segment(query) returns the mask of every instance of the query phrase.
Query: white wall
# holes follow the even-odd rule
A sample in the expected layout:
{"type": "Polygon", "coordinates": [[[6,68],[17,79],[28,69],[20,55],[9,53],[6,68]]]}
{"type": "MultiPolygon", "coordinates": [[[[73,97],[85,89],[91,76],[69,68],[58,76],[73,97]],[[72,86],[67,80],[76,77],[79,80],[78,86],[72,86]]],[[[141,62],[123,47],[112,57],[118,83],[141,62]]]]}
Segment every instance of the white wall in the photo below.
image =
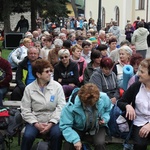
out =
{"type": "MultiPolygon", "coordinates": [[[[140,10],[136,9],[138,6],[137,4],[138,0],[101,0],[102,5],[101,6],[105,8],[106,15],[105,16],[105,23],[109,23],[112,17],[115,21],[115,10],[116,6],[118,6],[120,11],[119,25],[122,30],[123,30],[126,24],[126,21],[129,20],[132,22],[134,22],[136,20],[137,16],[140,16],[141,19],[145,19],[146,21],[146,9],[147,3],[146,5],[147,0],[145,2],[145,8],[144,10],[140,10]]],[[[85,16],[87,20],[91,17],[89,14],[90,10],[92,13],[92,18],[94,18],[97,23],[98,13],[98,4],[99,0],[86,0],[85,7],[85,16]]],[[[147,14],[150,14],[150,0],[149,1],[149,13],[147,14]]],[[[150,21],[150,15],[148,15],[148,21],[150,21]]]]}

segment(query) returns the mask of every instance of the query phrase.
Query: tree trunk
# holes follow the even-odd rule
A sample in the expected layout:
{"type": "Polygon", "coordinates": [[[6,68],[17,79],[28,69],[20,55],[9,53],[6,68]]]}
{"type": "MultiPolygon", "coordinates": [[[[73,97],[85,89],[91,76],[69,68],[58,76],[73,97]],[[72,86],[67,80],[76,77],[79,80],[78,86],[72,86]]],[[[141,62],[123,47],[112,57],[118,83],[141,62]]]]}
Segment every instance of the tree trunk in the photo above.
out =
{"type": "Polygon", "coordinates": [[[75,1],[77,0],[71,0],[71,4],[74,12],[75,17],[77,18],[78,16],[76,4],[75,1]]]}
{"type": "Polygon", "coordinates": [[[36,29],[36,17],[37,9],[37,5],[36,0],[31,0],[31,31],[37,30],[36,29]]]}
{"type": "Polygon", "coordinates": [[[3,0],[3,9],[4,7],[3,11],[3,15],[1,16],[3,16],[4,24],[4,33],[6,33],[11,32],[10,25],[10,21],[11,7],[11,1],[9,0],[3,0]]]}

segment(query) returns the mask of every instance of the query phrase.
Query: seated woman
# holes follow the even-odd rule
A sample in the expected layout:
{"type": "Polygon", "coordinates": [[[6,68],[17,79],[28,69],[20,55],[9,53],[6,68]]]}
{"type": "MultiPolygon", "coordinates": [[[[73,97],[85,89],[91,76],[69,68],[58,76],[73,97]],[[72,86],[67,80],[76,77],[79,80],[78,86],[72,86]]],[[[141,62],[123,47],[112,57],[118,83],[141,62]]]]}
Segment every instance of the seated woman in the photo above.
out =
{"type": "Polygon", "coordinates": [[[118,63],[115,64],[113,68],[113,72],[115,73],[117,77],[117,81],[119,88],[123,88],[123,67],[126,65],[130,64],[130,60],[132,55],[132,51],[130,47],[128,46],[122,46],[119,50],[119,58],[118,63]]]}
{"type": "Polygon", "coordinates": [[[113,62],[110,57],[105,57],[101,59],[100,65],[100,69],[96,69],[98,70],[94,72],[89,81],[90,82],[91,82],[97,85],[100,91],[107,93],[107,94],[111,100],[113,104],[115,104],[117,99],[120,97],[119,93],[119,89],[117,83],[117,78],[114,72],[112,72],[113,62]]]}
{"type": "Polygon", "coordinates": [[[50,75],[50,64],[47,60],[39,59],[33,63],[32,69],[33,73],[33,74],[36,78],[36,80],[31,83],[27,86],[26,86],[23,97],[21,103],[21,108],[22,116],[26,123],[25,131],[22,139],[21,150],[30,150],[35,139],[39,133],[42,134],[48,134],[50,138],[50,149],[53,150],[61,150],[62,138],[58,123],[60,118],[60,114],[62,109],[66,103],[64,93],[61,85],[57,82],[53,80],[51,80],[50,75]]]}
{"type": "MultiPolygon", "coordinates": [[[[111,108],[111,103],[109,98],[105,93],[101,92],[99,92],[99,90],[96,85],[91,83],[87,83],[80,88],[77,95],[74,95],[75,93],[71,96],[68,103],[63,109],[61,115],[60,122],[59,126],[65,139],[63,150],[81,150],[82,146],[82,141],[86,141],[91,143],[94,144],[95,150],[105,150],[105,130],[110,117],[109,115],[111,108]],[[74,98],[72,101],[72,96],[74,96],[74,98]]],[[[79,89],[76,89],[72,92],[76,92],[79,89]]]]}
{"type": "Polygon", "coordinates": [[[138,81],[138,68],[140,63],[143,59],[143,57],[140,53],[136,53],[131,56],[130,64],[133,68],[134,72],[134,76],[131,77],[128,82],[128,87],[130,87],[134,82],[138,81]]]}
{"type": "Polygon", "coordinates": [[[132,138],[135,144],[134,145],[134,150],[146,150],[147,148],[148,142],[150,139],[150,107],[149,103],[150,97],[149,98],[150,88],[150,60],[149,58],[142,61],[141,61],[138,72],[139,80],[139,82],[136,82],[131,85],[124,94],[122,98],[117,102],[117,105],[124,111],[126,111],[126,116],[129,120],[133,120],[133,127],[132,134],[132,138]]]}
{"type": "Polygon", "coordinates": [[[101,59],[101,55],[100,51],[96,50],[93,50],[91,53],[91,62],[87,64],[87,67],[85,68],[84,75],[84,84],[88,83],[90,78],[94,71],[95,71],[99,68],[101,59]]]}
{"type": "Polygon", "coordinates": [[[71,50],[72,54],[70,58],[71,58],[72,61],[76,62],[78,66],[79,78],[79,86],[83,85],[83,74],[85,69],[87,65],[86,61],[85,60],[81,55],[82,47],[79,45],[77,44],[73,46],[72,45],[71,50]]]}
{"type": "Polygon", "coordinates": [[[12,61],[11,63],[10,61],[11,65],[12,70],[16,70],[18,66],[19,63],[27,56],[27,52],[29,48],[31,45],[31,39],[27,38],[25,38],[24,37],[23,42],[22,44],[24,44],[13,51],[11,57],[12,57],[12,61]]]}
{"type": "Polygon", "coordinates": [[[66,98],[69,97],[73,89],[78,86],[79,82],[78,68],[77,63],[74,62],[70,60],[70,53],[68,49],[61,49],[58,53],[60,60],[60,62],[59,63],[55,65],[54,70],[54,80],[60,83],[63,87],[63,88],[66,98]]]}
{"type": "Polygon", "coordinates": [[[60,39],[55,39],[54,43],[55,47],[54,49],[53,47],[53,49],[49,51],[48,56],[48,60],[50,63],[52,67],[52,71],[54,71],[54,66],[59,62],[58,51],[62,48],[63,44],[63,41],[60,39]]]}

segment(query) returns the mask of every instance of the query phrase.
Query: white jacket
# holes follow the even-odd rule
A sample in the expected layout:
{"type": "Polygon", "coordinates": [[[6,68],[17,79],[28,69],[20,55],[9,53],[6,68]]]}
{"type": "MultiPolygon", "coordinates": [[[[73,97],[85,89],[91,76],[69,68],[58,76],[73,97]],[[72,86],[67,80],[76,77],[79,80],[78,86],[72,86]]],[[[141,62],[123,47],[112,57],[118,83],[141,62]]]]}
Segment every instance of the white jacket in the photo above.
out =
{"type": "Polygon", "coordinates": [[[23,97],[21,101],[21,112],[23,119],[27,122],[31,124],[38,122],[46,123],[51,122],[52,122],[56,124],[58,123],[60,118],[60,114],[62,109],[66,103],[66,102],[63,90],[61,85],[57,82],[51,79],[48,85],[45,87],[44,92],[45,93],[41,92],[40,88],[37,82],[37,80],[33,81],[32,83],[27,86],[26,86],[23,97]]]}
{"type": "Polygon", "coordinates": [[[11,58],[12,56],[12,60],[18,65],[18,63],[22,61],[27,55],[27,51],[28,49],[24,46],[20,46],[22,47],[19,47],[13,52],[11,58]]]}
{"type": "Polygon", "coordinates": [[[136,48],[136,50],[147,50],[148,48],[147,41],[147,37],[149,34],[148,30],[147,29],[143,27],[140,27],[134,31],[132,38],[132,43],[135,44],[136,48]]]}

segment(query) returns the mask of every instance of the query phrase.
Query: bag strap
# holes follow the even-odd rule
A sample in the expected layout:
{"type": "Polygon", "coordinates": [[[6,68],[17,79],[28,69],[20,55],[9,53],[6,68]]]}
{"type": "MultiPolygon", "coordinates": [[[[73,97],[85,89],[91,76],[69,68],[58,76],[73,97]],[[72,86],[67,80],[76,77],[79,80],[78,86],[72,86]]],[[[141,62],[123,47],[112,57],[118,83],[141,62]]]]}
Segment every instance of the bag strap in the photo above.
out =
{"type": "Polygon", "coordinates": [[[77,90],[77,91],[73,93],[70,101],[71,102],[74,104],[75,98],[77,95],[79,90],[77,90]]]}

